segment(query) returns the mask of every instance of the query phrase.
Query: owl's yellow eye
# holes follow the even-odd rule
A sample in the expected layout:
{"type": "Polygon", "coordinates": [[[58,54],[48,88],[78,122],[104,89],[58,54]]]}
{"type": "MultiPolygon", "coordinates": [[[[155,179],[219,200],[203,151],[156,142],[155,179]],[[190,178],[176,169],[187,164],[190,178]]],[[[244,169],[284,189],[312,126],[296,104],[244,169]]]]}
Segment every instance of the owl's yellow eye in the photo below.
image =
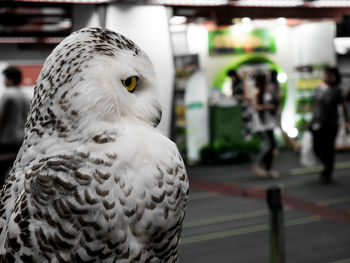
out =
{"type": "Polygon", "coordinates": [[[122,80],[122,82],[123,86],[130,92],[132,93],[135,89],[137,82],[138,78],[137,76],[133,76],[128,78],[124,80],[122,80]]]}

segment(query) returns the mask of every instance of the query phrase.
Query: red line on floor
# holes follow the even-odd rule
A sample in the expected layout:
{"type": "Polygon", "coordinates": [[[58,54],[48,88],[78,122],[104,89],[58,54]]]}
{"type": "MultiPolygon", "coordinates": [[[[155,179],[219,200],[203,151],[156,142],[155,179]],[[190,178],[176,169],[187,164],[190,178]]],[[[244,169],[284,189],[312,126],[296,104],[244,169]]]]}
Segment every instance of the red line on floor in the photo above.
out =
{"type": "MultiPolygon", "coordinates": [[[[310,202],[291,196],[282,193],[282,202],[284,206],[288,206],[297,210],[302,210],[307,212],[313,215],[327,219],[345,224],[350,224],[350,216],[347,212],[335,210],[324,205],[314,203],[310,202]]],[[[235,186],[237,185],[212,182],[199,181],[195,180],[190,180],[190,189],[203,190],[220,194],[239,197],[246,197],[261,200],[266,200],[266,189],[260,188],[253,188],[245,189],[235,186]]]]}

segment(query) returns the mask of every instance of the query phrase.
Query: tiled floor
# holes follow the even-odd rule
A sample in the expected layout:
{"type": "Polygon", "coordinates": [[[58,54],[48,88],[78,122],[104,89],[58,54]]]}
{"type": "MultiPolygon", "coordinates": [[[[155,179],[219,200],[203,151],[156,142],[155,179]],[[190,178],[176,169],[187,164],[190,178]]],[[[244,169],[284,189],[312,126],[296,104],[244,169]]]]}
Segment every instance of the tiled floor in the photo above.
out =
{"type": "Polygon", "coordinates": [[[241,164],[218,166],[193,166],[187,168],[191,184],[191,194],[180,247],[180,263],[223,263],[227,262],[250,263],[270,262],[270,243],[269,239],[270,231],[269,212],[265,198],[265,190],[272,186],[278,186],[283,190],[284,212],[285,250],[286,262],[297,263],[350,263],[350,152],[337,153],[337,168],[334,173],[335,182],[331,185],[321,185],[318,181],[318,172],[320,167],[303,168],[299,163],[298,157],[294,152],[282,151],[275,159],[275,167],[281,174],[280,179],[260,179],[251,171],[251,163],[247,162],[241,164]]]}

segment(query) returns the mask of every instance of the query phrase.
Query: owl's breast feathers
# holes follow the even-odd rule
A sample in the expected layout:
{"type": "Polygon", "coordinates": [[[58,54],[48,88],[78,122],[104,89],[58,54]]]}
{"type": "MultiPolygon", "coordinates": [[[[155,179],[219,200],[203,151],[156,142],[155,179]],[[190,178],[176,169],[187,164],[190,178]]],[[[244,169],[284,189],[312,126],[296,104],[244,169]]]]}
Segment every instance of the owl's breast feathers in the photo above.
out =
{"type": "Polygon", "coordinates": [[[127,139],[97,134],[88,146],[64,153],[54,154],[31,162],[23,171],[17,171],[8,181],[3,191],[0,206],[0,216],[5,224],[0,225],[0,236],[6,242],[0,245],[0,253],[6,254],[7,262],[27,262],[43,260],[59,262],[92,262],[99,261],[112,262],[116,259],[122,262],[172,262],[176,261],[183,219],[185,214],[188,195],[188,180],[183,162],[175,146],[168,140],[156,134],[151,142],[156,144],[159,137],[162,145],[154,146],[154,150],[143,150],[144,145],[133,145],[130,150],[126,150],[118,143],[127,139]],[[17,178],[22,176],[23,180],[17,178]]]}

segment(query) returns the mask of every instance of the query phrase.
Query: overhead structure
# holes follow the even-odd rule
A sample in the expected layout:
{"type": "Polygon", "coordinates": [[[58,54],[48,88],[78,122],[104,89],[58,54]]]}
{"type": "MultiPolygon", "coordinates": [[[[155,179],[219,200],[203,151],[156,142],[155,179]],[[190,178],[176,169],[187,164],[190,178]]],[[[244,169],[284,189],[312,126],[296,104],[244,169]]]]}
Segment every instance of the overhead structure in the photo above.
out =
{"type": "Polygon", "coordinates": [[[47,44],[56,44],[72,32],[72,26],[73,22],[72,13],[72,7],[76,4],[105,5],[112,4],[145,5],[163,5],[172,8],[174,16],[178,16],[185,17],[187,22],[206,21],[211,21],[218,25],[231,25],[234,18],[239,18],[248,17],[252,19],[262,19],[282,17],[288,19],[301,19],[314,20],[329,19],[339,23],[344,15],[350,14],[350,1],[344,0],[13,0],[9,1],[0,1],[0,44],[5,43],[30,44],[36,43],[47,44]]]}
{"type": "Polygon", "coordinates": [[[198,18],[216,21],[215,22],[219,25],[225,25],[232,24],[232,18],[238,18],[249,17],[253,19],[263,19],[280,17],[296,19],[304,19],[313,20],[328,19],[340,22],[343,16],[350,13],[350,1],[326,0],[239,0],[218,1],[214,6],[209,4],[213,1],[198,0],[194,1],[164,0],[149,0],[154,4],[161,4],[173,7],[175,17],[176,16],[185,16],[189,21],[198,19],[198,18]]]}

